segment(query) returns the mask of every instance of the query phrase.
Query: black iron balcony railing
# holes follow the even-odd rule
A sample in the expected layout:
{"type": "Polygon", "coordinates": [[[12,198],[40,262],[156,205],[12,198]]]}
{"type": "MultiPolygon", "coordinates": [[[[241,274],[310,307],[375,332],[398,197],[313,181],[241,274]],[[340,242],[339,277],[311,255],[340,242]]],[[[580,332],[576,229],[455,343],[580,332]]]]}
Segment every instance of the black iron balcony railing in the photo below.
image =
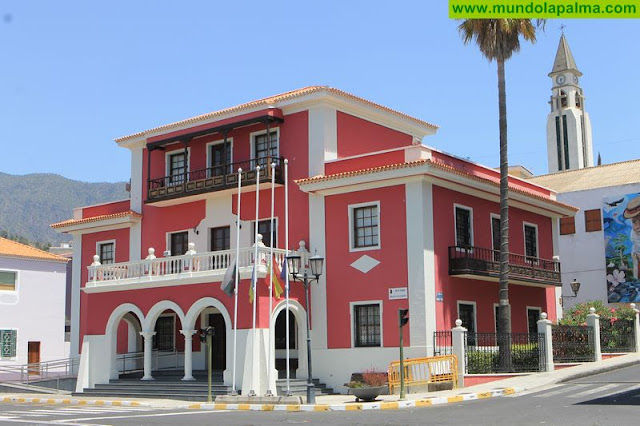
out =
{"type": "MultiPolygon", "coordinates": [[[[499,251],[477,247],[469,247],[451,246],[449,250],[449,275],[469,275],[499,279],[500,273],[499,251]]],[[[548,260],[509,252],[509,281],[522,282],[541,285],[561,286],[560,262],[553,260],[548,260]]]]}
{"type": "Polygon", "coordinates": [[[274,170],[276,184],[283,184],[283,167],[284,161],[282,157],[265,157],[256,159],[248,160],[210,167],[203,169],[178,173],[154,179],[149,179],[148,186],[147,202],[151,202],[197,194],[231,188],[237,186],[238,180],[237,168],[242,168],[242,186],[255,184],[256,178],[256,166],[260,165],[260,182],[266,182],[271,180],[271,165],[272,161],[276,166],[274,170]]]}

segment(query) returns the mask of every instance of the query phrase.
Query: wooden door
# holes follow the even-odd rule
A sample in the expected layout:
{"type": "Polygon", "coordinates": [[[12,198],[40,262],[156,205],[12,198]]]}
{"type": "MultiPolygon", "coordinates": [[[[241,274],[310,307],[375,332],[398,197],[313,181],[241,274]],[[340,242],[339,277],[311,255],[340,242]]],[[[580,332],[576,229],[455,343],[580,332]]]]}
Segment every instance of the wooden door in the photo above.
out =
{"type": "Polygon", "coordinates": [[[29,375],[38,375],[39,373],[40,351],[40,342],[28,342],[28,364],[35,364],[29,366],[29,375]]]}

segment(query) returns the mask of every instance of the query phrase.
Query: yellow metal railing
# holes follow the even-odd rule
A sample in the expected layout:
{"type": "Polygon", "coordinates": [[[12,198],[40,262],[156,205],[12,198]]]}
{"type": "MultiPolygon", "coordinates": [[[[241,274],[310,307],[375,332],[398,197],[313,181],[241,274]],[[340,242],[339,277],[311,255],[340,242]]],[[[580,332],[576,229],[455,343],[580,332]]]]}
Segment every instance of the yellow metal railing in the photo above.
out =
{"type": "MultiPolygon", "coordinates": [[[[442,356],[408,359],[404,360],[404,368],[405,386],[415,386],[443,382],[452,382],[454,388],[458,388],[457,356],[453,355],[446,355],[442,356]]],[[[388,368],[388,378],[389,394],[393,394],[396,387],[400,385],[400,361],[392,361],[388,368]]]]}

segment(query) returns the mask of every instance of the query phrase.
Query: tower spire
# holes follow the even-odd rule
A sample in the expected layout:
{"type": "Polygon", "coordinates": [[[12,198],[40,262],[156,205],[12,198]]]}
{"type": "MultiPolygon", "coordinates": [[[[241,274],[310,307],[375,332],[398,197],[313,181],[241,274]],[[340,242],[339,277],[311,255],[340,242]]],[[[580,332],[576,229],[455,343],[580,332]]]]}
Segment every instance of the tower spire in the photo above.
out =
{"type": "Polygon", "coordinates": [[[550,71],[549,76],[556,73],[567,71],[573,71],[578,77],[582,76],[582,72],[578,70],[574,59],[563,30],[562,33],[551,72],[550,71]]]}

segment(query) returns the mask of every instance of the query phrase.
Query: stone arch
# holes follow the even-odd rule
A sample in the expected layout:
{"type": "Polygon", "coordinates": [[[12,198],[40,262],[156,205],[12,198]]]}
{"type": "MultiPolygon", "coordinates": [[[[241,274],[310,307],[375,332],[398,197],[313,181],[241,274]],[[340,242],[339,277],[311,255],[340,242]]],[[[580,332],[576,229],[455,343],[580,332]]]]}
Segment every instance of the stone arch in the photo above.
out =
{"type": "Polygon", "coordinates": [[[109,361],[110,379],[117,379],[119,375],[116,363],[117,341],[117,331],[120,321],[128,314],[135,315],[143,328],[145,317],[140,308],[133,304],[129,303],[125,303],[115,308],[112,312],[105,328],[105,333],[107,340],[107,346],[109,349],[109,361]]]}
{"type": "MultiPolygon", "coordinates": [[[[307,320],[305,308],[296,300],[289,299],[289,309],[296,319],[298,330],[298,367],[297,372],[298,376],[306,374],[307,370],[307,348],[306,344],[307,332],[306,322],[307,320]]],[[[271,359],[273,363],[273,368],[275,371],[275,326],[276,320],[279,314],[286,309],[286,300],[283,300],[276,305],[270,318],[270,343],[271,359]]]]}
{"type": "Polygon", "coordinates": [[[206,297],[196,301],[189,309],[184,319],[183,326],[187,329],[194,329],[197,318],[201,311],[209,307],[213,307],[219,310],[223,316],[227,326],[227,330],[230,335],[232,328],[232,323],[231,318],[224,304],[217,299],[210,297],[206,297]]]}
{"type": "Polygon", "coordinates": [[[181,324],[185,325],[185,316],[183,310],[174,301],[164,300],[157,303],[151,307],[146,316],[143,325],[143,331],[148,332],[153,332],[156,320],[165,310],[171,310],[175,312],[179,319],[181,324]]]}

